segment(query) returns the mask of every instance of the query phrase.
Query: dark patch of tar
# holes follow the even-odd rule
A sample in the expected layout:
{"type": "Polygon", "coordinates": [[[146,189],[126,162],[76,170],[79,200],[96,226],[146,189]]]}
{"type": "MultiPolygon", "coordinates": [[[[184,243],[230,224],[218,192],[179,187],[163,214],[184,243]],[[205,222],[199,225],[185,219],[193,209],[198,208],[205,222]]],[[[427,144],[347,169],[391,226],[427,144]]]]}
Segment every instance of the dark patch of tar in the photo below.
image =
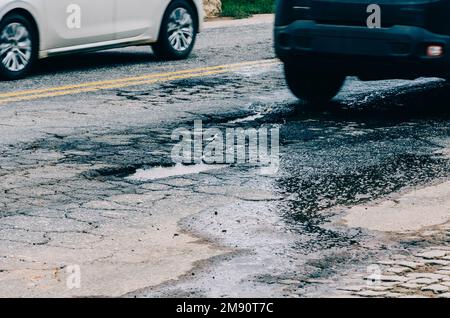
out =
{"type": "Polygon", "coordinates": [[[125,98],[130,102],[137,101],[144,102],[148,105],[158,106],[165,106],[176,103],[185,102],[195,103],[200,101],[225,100],[246,96],[250,94],[264,94],[271,93],[276,88],[284,87],[284,79],[281,73],[277,73],[270,77],[266,77],[255,79],[251,77],[244,77],[234,74],[223,74],[219,77],[208,77],[184,79],[162,83],[155,87],[148,88],[137,90],[122,89],[117,91],[117,96],[125,98]]]}

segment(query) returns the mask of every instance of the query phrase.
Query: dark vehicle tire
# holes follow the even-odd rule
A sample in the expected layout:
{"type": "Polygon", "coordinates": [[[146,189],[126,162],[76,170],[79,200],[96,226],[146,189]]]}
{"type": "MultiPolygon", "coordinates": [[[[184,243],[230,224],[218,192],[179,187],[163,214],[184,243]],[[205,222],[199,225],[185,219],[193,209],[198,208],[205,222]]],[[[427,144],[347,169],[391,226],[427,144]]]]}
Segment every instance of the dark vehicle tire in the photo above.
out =
{"type": "Polygon", "coordinates": [[[185,1],[175,0],[170,4],[165,13],[162,22],[158,42],[152,46],[154,52],[159,58],[167,60],[178,60],[187,58],[190,54],[195,44],[198,31],[198,26],[197,15],[191,5],[185,1]]]}
{"type": "Polygon", "coordinates": [[[295,96],[310,103],[316,104],[320,104],[328,102],[339,93],[340,90],[345,81],[346,76],[336,73],[328,73],[321,71],[316,71],[300,67],[294,64],[285,63],[285,75],[288,86],[295,96]]]}
{"type": "Polygon", "coordinates": [[[38,51],[38,36],[37,31],[33,24],[26,18],[19,14],[12,14],[6,16],[0,23],[0,78],[7,80],[15,80],[20,79],[29,74],[37,59],[38,51]]]}

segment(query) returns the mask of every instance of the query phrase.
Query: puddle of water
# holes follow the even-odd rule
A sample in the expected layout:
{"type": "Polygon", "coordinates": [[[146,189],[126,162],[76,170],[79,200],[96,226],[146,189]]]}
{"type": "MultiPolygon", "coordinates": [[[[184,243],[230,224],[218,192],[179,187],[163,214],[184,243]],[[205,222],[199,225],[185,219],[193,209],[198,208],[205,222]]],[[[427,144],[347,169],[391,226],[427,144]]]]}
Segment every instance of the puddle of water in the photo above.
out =
{"type": "Polygon", "coordinates": [[[209,171],[218,170],[229,166],[227,165],[209,165],[202,163],[203,164],[189,165],[178,164],[171,167],[155,167],[148,169],[139,169],[132,175],[126,179],[137,181],[146,181],[163,179],[178,176],[196,174],[209,171]]]}
{"type": "Polygon", "coordinates": [[[232,124],[243,123],[256,120],[264,117],[264,115],[260,113],[258,113],[256,114],[242,118],[240,118],[227,122],[228,124],[232,124]]]}

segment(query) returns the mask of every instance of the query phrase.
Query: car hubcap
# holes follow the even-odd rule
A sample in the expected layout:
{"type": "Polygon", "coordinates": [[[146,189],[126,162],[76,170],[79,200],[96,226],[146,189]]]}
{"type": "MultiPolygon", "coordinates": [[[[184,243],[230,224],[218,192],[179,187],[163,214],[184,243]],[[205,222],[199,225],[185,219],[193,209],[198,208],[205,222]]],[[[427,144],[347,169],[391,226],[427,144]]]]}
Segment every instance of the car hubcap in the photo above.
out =
{"type": "Polygon", "coordinates": [[[0,40],[0,60],[5,68],[10,71],[15,72],[23,70],[29,63],[32,53],[32,44],[29,32],[23,24],[15,22],[9,24],[1,31],[0,40]]]}
{"type": "Polygon", "coordinates": [[[189,12],[184,8],[176,8],[171,14],[169,18],[168,30],[169,42],[172,47],[177,51],[184,51],[190,48],[193,41],[194,33],[194,25],[193,20],[189,12]]]}

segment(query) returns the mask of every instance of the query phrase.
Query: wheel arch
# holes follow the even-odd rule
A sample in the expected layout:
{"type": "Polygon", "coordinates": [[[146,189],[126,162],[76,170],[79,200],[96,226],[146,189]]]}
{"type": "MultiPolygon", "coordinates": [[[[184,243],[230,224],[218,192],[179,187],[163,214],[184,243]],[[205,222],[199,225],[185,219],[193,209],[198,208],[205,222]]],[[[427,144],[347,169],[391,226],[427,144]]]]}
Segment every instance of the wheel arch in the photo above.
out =
{"type": "Polygon", "coordinates": [[[186,2],[191,6],[195,13],[195,17],[196,21],[197,32],[200,32],[201,24],[200,18],[201,19],[203,15],[201,14],[200,14],[199,10],[203,10],[203,6],[199,8],[198,3],[193,0],[185,0],[185,2],[186,2]]]}

